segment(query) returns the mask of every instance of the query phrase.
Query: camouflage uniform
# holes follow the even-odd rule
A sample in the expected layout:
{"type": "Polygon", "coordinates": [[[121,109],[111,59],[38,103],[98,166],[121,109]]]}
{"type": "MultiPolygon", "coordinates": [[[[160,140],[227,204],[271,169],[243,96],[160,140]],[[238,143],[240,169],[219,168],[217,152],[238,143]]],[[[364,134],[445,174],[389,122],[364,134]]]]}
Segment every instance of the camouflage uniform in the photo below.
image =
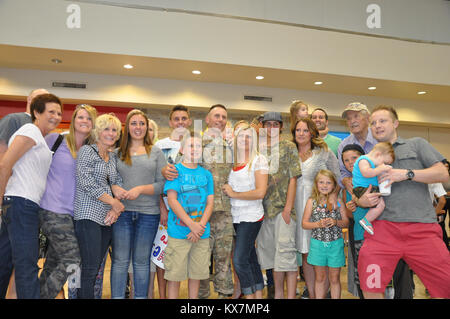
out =
{"type": "Polygon", "coordinates": [[[269,163],[269,174],[267,191],[263,201],[265,216],[263,223],[257,238],[257,253],[260,264],[263,269],[273,269],[276,271],[293,271],[297,270],[295,241],[296,217],[295,207],[291,211],[291,220],[290,224],[285,224],[280,213],[284,210],[290,178],[301,176],[301,167],[298,158],[298,152],[295,144],[287,140],[283,140],[269,148],[265,149],[261,149],[261,153],[267,156],[269,163]]]}
{"type": "MultiPolygon", "coordinates": [[[[212,255],[214,259],[214,269],[215,269],[213,282],[215,291],[225,295],[233,293],[233,285],[231,267],[231,258],[234,230],[232,220],[230,200],[222,190],[222,186],[228,182],[228,177],[231,170],[233,161],[232,150],[228,144],[221,138],[212,138],[204,134],[203,137],[203,157],[201,166],[207,169],[212,173],[214,182],[214,206],[210,221],[210,246],[212,255]]],[[[208,298],[210,294],[210,289],[209,280],[202,280],[200,284],[199,298],[208,298]]]]}
{"type": "MultiPolygon", "coordinates": [[[[77,239],[75,235],[73,220],[72,216],[65,214],[58,214],[42,209],[39,212],[39,219],[42,232],[48,238],[48,248],[45,263],[39,279],[40,283],[40,295],[42,299],[54,299],[61,290],[69,275],[79,275],[79,268],[81,260],[77,239]]],[[[69,280],[69,283],[79,284],[79,278],[74,277],[69,280]]]]}
{"type": "MultiPolygon", "coordinates": [[[[287,192],[290,178],[301,176],[301,168],[298,155],[298,151],[294,143],[286,140],[281,140],[278,145],[267,148],[267,156],[269,164],[269,171],[268,186],[266,194],[263,200],[263,204],[266,218],[273,218],[283,211],[286,201],[287,192]]],[[[291,218],[296,219],[296,214],[294,206],[291,212],[291,218]]]]}

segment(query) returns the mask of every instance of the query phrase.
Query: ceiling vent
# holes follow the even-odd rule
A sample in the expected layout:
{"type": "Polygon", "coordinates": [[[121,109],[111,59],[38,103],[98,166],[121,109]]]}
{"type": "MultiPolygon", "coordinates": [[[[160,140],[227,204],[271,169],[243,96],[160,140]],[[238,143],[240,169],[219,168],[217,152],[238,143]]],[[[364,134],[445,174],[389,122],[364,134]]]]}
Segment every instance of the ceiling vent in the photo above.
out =
{"type": "Polygon", "coordinates": [[[244,100],[257,101],[268,102],[272,102],[272,97],[256,96],[248,95],[244,95],[244,100]]]}
{"type": "Polygon", "coordinates": [[[55,81],[53,82],[52,83],[52,87],[67,88],[82,89],[86,89],[88,84],[84,83],[64,82],[59,81],[55,81]]]}

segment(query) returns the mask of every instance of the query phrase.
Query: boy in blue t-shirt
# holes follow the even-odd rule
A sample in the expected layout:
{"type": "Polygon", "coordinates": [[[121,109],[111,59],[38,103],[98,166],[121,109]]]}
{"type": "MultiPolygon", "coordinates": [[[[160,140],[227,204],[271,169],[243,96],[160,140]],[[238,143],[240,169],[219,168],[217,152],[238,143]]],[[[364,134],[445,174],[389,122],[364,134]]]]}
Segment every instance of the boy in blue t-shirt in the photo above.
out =
{"type": "Polygon", "coordinates": [[[209,171],[198,165],[202,157],[202,137],[196,134],[189,133],[185,135],[181,145],[180,151],[183,155],[183,161],[176,165],[178,172],[178,178],[166,182],[163,192],[167,194],[169,207],[168,224],[168,233],[169,237],[164,259],[165,273],[164,277],[168,282],[168,299],[177,299],[179,294],[180,282],[188,278],[189,299],[196,299],[198,295],[200,280],[209,278],[210,251],[209,244],[210,225],[209,220],[212,213],[214,198],[214,188],[212,175],[209,171]]]}

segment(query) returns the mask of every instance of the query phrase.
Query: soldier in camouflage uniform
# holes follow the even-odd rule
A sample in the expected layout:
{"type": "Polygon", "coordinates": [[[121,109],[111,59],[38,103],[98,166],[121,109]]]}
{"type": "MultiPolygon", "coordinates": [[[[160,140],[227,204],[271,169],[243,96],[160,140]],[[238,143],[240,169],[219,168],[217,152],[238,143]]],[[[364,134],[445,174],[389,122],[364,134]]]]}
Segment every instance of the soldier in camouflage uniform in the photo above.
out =
{"type": "MultiPolygon", "coordinates": [[[[234,230],[232,222],[231,208],[229,199],[222,190],[222,186],[228,182],[228,177],[233,165],[233,161],[232,150],[223,138],[222,133],[226,126],[227,118],[226,108],[222,105],[212,105],[206,118],[207,128],[203,135],[203,157],[201,166],[207,169],[212,173],[214,182],[214,207],[212,215],[209,221],[210,225],[210,242],[211,252],[214,259],[214,278],[213,282],[215,290],[219,294],[219,298],[232,294],[234,289],[233,285],[231,267],[231,258],[234,230]]],[[[200,283],[199,298],[205,299],[210,296],[210,285],[209,280],[202,280],[200,283]]],[[[176,169],[172,164],[168,164],[162,171],[163,176],[169,180],[177,177],[176,169]]]]}
{"type": "Polygon", "coordinates": [[[268,112],[263,115],[262,123],[265,130],[261,132],[260,153],[267,156],[269,163],[269,175],[268,188],[263,203],[265,211],[265,217],[257,239],[257,251],[260,264],[262,269],[273,269],[275,288],[275,298],[284,298],[284,279],[287,278],[287,288],[288,298],[295,298],[297,283],[297,269],[295,239],[296,219],[294,204],[296,189],[296,180],[301,174],[301,168],[298,159],[298,152],[294,143],[286,140],[279,141],[279,135],[283,124],[280,112],[268,112]]]}
{"type": "MultiPolygon", "coordinates": [[[[234,289],[232,278],[231,265],[231,258],[234,230],[232,221],[231,208],[229,199],[222,190],[222,186],[228,182],[228,177],[232,167],[232,150],[223,138],[222,133],[225,128],[227,120],[227,113],[226,108],[222,105],[215,105],[211,107],[206,119],[208,128],[203,137],[203,161],[200,165],[207,169],[212,173],[214,181],[214,207],[212,215],[210,219],[210,243],[211,251],[214,261],[214,277],[213,282],[215,291],[219,294],[219,298],[232,294],[234,289]]],[[[200,284],[199,298],[208,298],[210,294],[210,289],[209,280],[202,280],[200,284]]]]}

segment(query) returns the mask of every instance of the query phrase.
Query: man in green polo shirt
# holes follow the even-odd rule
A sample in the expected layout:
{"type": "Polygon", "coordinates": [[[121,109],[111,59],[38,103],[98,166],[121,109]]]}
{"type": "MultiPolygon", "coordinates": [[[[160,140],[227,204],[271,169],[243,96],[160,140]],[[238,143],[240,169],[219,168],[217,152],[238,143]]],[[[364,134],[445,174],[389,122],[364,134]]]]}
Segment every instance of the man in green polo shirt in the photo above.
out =
{"type": "Polygon", "coordinates": [[[329,130],[328,125],[328,116],[325,110],[321,108],[317,108],[312,111],[311,116],[311,120],[315,123],[317,128],[319,131],[319,136],[327,143],[328,147],[332,150],[337,158],[337,153],[338,147],[341,142],[341,139],[333,135],[328,134],[329,130]]]}

